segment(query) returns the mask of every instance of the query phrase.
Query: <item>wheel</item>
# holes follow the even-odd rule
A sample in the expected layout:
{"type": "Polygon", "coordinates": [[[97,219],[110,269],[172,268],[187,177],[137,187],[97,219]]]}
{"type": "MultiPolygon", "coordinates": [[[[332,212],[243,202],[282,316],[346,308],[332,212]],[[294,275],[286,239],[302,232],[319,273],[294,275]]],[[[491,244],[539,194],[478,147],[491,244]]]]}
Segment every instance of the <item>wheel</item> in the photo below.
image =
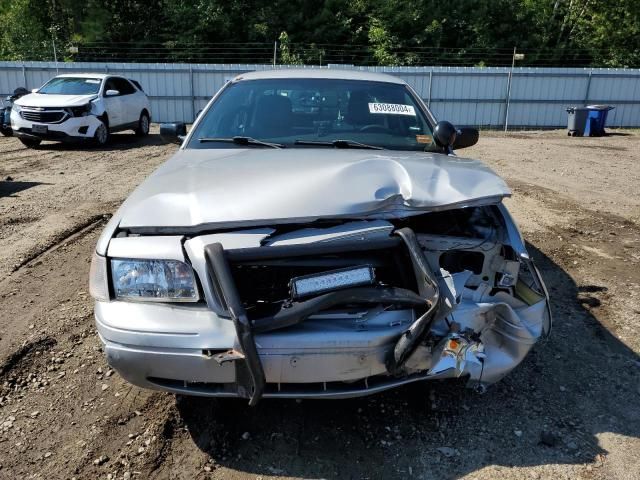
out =
{"type": "Polygon", "coordinates": [[[11,128],[9,127],[7,128],[0,128],[0,133],[4,136],[10,137],[13,136],[13,132],[11,128]]]}
{"type": "Polygon", "coordinates": [[[150,127],[150,120],[149,116],[146,112],[142,112],[139,119],[138,126],[135,130],[135,135],[142,137],[148,135],[150,127]]]}
{"type": "Polygon", "coordinates": [[[109,131],[107,126],[103,120],[97,128],[94,134],[94,141],[96,145],[101,146],[106,145],[109,139],[109,131]]]}
{"type": "Polygon", "coordinates": [[[28,148],[36,148],[40,145],[41,141],[41,139],[33,138],[21,138],[19,139],[22,144],[28,148]]]}

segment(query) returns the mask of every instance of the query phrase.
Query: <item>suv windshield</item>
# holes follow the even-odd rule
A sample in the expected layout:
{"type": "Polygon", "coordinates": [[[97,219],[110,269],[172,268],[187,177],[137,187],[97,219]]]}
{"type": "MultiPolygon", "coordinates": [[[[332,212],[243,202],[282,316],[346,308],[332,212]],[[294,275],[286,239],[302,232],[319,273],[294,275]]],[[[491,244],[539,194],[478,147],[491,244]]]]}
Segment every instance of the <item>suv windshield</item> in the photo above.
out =
{"type": "Polygon", "coordinates": [[[205,113],[192,135],[187,148],[246,148],[246,139],[268,142],[288,148],[328,147],[349,148],[375,147],[398,150],[435,150],[431,128],[423,111],[406,85],[382,82],[330,79],[265,79],[240,81],[228,86],[205,113]]]}
{"type": "Polygon", "coordinates": [[[101,79],[97,78],[56,77],[47,82],[43,87],[38,90],[38,93],[43,94],[74,95],[84,95],[97,94],[99,91],[101,83],[101,79]]]}

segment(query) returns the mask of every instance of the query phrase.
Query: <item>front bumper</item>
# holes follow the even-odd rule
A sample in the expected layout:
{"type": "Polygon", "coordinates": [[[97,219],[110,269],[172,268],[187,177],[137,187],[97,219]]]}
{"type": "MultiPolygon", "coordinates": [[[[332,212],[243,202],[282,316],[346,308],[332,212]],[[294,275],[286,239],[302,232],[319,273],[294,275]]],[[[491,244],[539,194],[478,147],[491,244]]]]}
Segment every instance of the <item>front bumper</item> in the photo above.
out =
{"type": "Polygon", "coordinates": [[[99,119],[93,115],[89,115],[82,117],[70,117],[60,123],[40,123],[27,120],[21,117],[19,113],[13,110],[10,117],[11,121],[11,127],[15,135],[19,137],[30,138],[36,138],[44,140],[58,140],[89,139],[93,138],[96,130],[101,123],[99,119]],[[33,124],[47,126],[47,134],[33,133],[33,124]]]}
{"type": "MultiPolygon", "coordinates": [[[[417,380],[468,377],[470,385],[480,388],[499,380],[520,363],[548,325],[546,297],[537,296],[529,303],[491,295],[491,288],[470,290],[463,287],[470,272],[446,276],[444,270],[434,283],[427,282],[419,288],[420,297],[430,299],[426,307],[386,309],[382,305],[364,306],[348,310],[337,306],[328,310],[318,308],[293,322],[287,317],[282,329],[264,329],[264,318],[248,321],[241,302],[234,295],[233,281],[224,266],[226,255],[220,244],[212,244],[205,248],[210,275],[215,281],[213,286],[224,305],[224,313],[218,313],[203,305],[178,305],[125,302],[97,302],[95,312],[98,329],[110,364],[127,380],[142,387],[196,395],[249,398],[253,404],[261,397],[343,398],[370,394],[417,380]],[[423,342],[422,331],[433,333],[438,342],[423,342]],[[448,316],[454,307],[456,316],[448,316]]],[[[244,251],[250,255],[274,255],[278,247],[260,247],[244,251]]],[[[427,265],[421,264],[419,251],[414,253],[416,278],[423,278],[427,265]]],[[[268,322],[279,322],[284,319],[275,315],[268,322]]],[[[287,253],[294,255],[297,249],[311,247],[296,247],[287,253]]],[[[412,242],[405,240],[410,251],[412,242]]]]}
{"type": "MultiPolygon", "coordinates": [[[[318,315],[297,326],[285,330],[256,335],[255,340],[259,357],[265,376],[265,386],[261,396],[268,398],[345,398],[368,395],[416,381],[468,377],[469,385],[480,390],[504,377],[523,360],[542,333],[544,305],[540,303],[517,310],[501,303],[493,307],[484,302],[464,301],[456,312],[456,322],[481,328],[489,323],[484,340],[484,366],[468,356],[444,355],[437,346],[429,351],[417,351],[418,355],[408,362],[417,364],[414,372],[397,378],[387,373],[386,361],[398,338],[416,318],[412,310],[401,310],[340,317],[318,315]]],[[[243,397],[237,386],[246,379],[247,373],[241,362],[230,361],[220,364],[216,359],[216,354],[232,350],[237,343],[232,321],[218,317],[207,308],[179,309],[162,305],[142,305],[124,302],[97,302],[95,313],[99,336],[103,343],[108,362],[125,380],[140,387],[193,395],[217,397],[243,397]]],[[[443,324],[433,327],[443,330],[447,327],[443,324]]]]}
{"type": "MultiPolygon", "coordinates": [[[[219,364],[215,355],[233,350],[238,343],[233,321],[218,316],[206,307],[180,307],[122,302],[96,302],[95,313],[98,332],[103,343],[109,364],[130,382],[142,387],[211,396],[239,396],[237,386],[247,373],[242,362],[229,361],[219,364]]],[[[354,394],[371,394],[366,385],[354,382],[386,373],[385,359],[395,340],[416,318],[412,309],[370,313],[365,311],[340,316],[320,315],[311,317],[301,324],[287,329],[255,335],[255,343],[266,381],[264,396],[306,396],[329,397],[332,391],[343,397],[345,389],[354,394]],[[342,383],[342,389],[332,384],[342,383]]]]}

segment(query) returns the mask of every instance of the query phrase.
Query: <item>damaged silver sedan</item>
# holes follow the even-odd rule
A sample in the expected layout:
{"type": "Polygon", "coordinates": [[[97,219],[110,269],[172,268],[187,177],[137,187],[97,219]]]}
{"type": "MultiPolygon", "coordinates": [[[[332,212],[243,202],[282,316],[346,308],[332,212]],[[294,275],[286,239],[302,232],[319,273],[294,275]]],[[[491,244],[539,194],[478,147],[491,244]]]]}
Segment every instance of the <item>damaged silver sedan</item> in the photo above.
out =
{"type": "Polygon", "coordinates": [[[97,326],[110,365],[134,385],[184,394],[246,398],[254,405],[261,397],[342,398],[371,394],[415,381],[465,377],[469,386],[481,392],[519,364],[538,339],[550,333],[551,321],[546,288],[502,199],[511,195],[503,180],[480,162],[455,156],[453,150],[474,144],[479,136],[474,129],[456,129],[448,122],[437,122],[420,97],[402,80],[384,75],[327,69],[307,69],[246,73],[227,83],[199,116],[188,136],[183,124],[163,125],[162,134],[181,143],[179,151],[134,191],[110,221],[99,240],[92,262],[91,283],[97,326]]]}

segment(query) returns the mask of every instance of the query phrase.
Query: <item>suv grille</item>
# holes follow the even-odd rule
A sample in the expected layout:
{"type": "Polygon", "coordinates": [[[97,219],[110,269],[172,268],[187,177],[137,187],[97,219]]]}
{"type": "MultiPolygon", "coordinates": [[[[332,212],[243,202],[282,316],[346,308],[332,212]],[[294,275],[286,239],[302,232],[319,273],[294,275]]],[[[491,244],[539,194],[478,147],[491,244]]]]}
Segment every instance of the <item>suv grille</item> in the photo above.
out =
{"type": "Polygon", "coordinates": [[[64,120],[67,115],[63,110],[44,111],[40,111],[28,110],[23,109],[21,113],[22,118],[26,120],[35,122],[44,123],[59,123],[64,120]]]}

